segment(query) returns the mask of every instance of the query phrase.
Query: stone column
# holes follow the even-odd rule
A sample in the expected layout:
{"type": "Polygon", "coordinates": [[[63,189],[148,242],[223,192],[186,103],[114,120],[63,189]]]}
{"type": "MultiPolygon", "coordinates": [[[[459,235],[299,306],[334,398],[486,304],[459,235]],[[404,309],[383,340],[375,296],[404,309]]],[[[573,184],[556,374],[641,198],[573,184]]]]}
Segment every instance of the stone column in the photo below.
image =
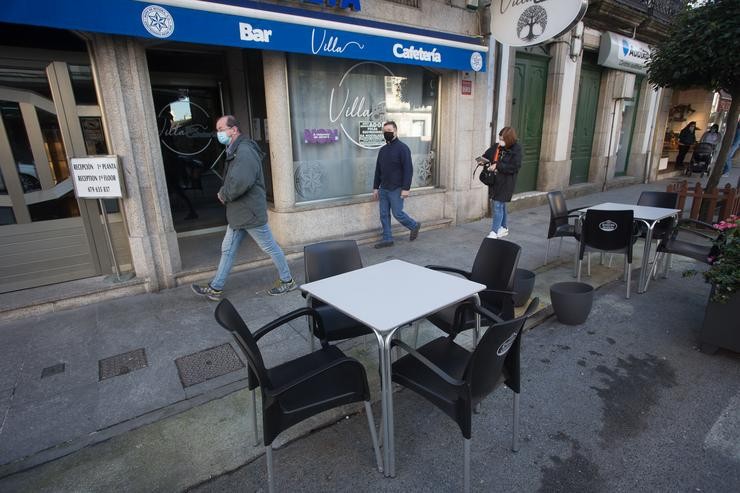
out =
{"type": "Polygon", "coordinates": [[[107,135],[110,143],[110,152],[120,157],[126,188],[126,196],[123,200],[123,210],[128,228],[130,246],[133,265],[137,276],[147,280],[147,290],[154,291],[175,285],[174,274],[182,268],[176,233],[173,225],[161,151],[145,50],[139,40],[127,37],[93,34],[90,38],[91,51],[107,135]]]}
{"type": "Polygon", "coordinates": [[[542,143],[537,184],[538,190],[547,191],[565,189],[569,184],[571,163],[570,154],[575,117],[575,104],[578,92],[578,75],[580,71],[578,60],[574,61],[569,56],[569,43],[570,35],[566,35],[550,45],[550,53],[552,57],[549,64],[548,72],[548,83],[545,102],[542,143]]]}
{"type": "Polygon", "coordinates": [[[263,56],[265,95],[270,141],[270,155],[273,186],[274,208],[275,212],[286,212],[293,209],[295,202],[295,189],[293,169],[293,158],[287,78],[287,68],[285,54],[281,52],[264,51],[263,56]]]}
{"type": "Polygon", "coordinates": [[[606,70],[602,75],[592,155],[589,172],[589,183],[604,184],[606,174],[606,181],[613,179],[616,159],[616,151],[618,147],[621,125],[623,102],[623,97],[633,97],[632,91],[635,81],[635,75],[616,70],[606,70]]]}

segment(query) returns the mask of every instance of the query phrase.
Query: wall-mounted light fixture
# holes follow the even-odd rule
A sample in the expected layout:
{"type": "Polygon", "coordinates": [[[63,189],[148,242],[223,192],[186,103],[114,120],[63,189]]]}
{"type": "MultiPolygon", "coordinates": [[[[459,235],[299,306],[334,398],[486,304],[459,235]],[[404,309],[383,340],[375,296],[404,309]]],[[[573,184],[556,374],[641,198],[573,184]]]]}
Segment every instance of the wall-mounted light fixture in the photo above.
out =
{"type": "Polygon", "coordinates": [[[579,21],[576,25],[571,32],[571,37],[569,55],[571,60],[575,62],[580,55],[583,49],[583,39],[585,28],[583,21],[579,21]]]}

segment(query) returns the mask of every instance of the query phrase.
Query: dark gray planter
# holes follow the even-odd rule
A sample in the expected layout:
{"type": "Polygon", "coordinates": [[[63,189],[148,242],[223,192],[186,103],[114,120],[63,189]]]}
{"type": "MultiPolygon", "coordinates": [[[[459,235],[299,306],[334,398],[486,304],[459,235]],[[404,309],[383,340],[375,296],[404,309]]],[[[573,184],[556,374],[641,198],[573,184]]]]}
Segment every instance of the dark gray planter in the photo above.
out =
{"type": "Polygon", "coordinates": [[[736,352],[740,352],[740,319],[738,316],[738,306],[740,306],[740,292],[735,292],[726,303],[717,303],[710,300],[707,305],[704,320],[700,329],[696,331],[696,335],[699,342],[700,351],[707,353],[712,354],[719,348],[724,348],[736,352]]]}
{"type": "Polygon", "coordinates": [[[522,307],[527,303],[533,291],[536,277],[535,273],[529,270],[517,268],[515,272],[515,276],[513,286],[513,291],[516,293],[512,296],[515,307],[522,307]]]}
{"type": "Polygon", "coordinates": [[[579,282],[561,282],[552,285],[550,289],[550,296],[553,309],[557,318],[561,323],[571,325],[579,325],[585,322],[591,310],[593,302],[593,295],[594,289],[590,284],[579,282]]]}

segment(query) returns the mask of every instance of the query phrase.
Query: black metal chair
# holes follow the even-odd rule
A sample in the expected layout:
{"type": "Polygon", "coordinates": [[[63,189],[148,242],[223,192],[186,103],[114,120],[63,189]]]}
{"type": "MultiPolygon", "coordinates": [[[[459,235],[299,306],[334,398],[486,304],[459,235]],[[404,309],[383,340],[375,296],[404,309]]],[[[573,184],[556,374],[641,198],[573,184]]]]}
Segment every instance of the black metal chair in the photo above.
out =
{"type": "Polygon", "coordinates": [[[579,214],[573,214],[571,213],[584,207],[580,207],[575,209],[568,209],[564,195],[561,191],[550,191],[547,195],[550,211],[550,219],[547,236],[548,242],[545,260],[546,265],[548,261],[550,248],[552,238],[560,238],[560,244],[558,250],[558,258],[562,247],[562,241],[564,237],[572,237],[578,240],[580,234],[577,230],[578,222],[571,223],[569,219],[581,217],[579,214]]]}
{"type": "Polygon", "coordinates": [[[470,491],[470,447],[472,432],[472,417],[474,408],[486,397],[504,382],[514,393],[512,451],[518,451],[519,395],[521,391],[521,368],[520,359],[522,328],[527,319],[538,306],[539,299],[535,298],[530,303],[523,316],[515,319],[504,321],[494,314],[469,302],[459,305],[455,317],[457,326],[464,324],[469,312],[477,312],[492,323],[472,352],[454,342],[455,335],[438,338],[415,350],[401,341],[394,340],[391,345],[400,347],[407,353],[392,365],[392,380],[424,397],[453,419],[459,426],[464,438],[464,491],[470,491]]]}
{"type": "MultiPolygon", "coordinates": [[[[357,244],[354,240],[335,240],[304,246],[304,256],[305,278],[306,282],[311,282],[358,269],[363,267],[362,261],[357,244]]],[[[335,341],[357,337],[372,333],[371,329],[339,311],[333,307],[308,296],[307,301],[308,306],[316,310],[320,315],[323,322],[323,329],[317,333],[315,324],[309,323],[311,349],[314,349],[314,336],[329,341],[335,341]]]]}
{"type": "Polygon", "coordinates": [[[710,263],[709,259],[715,252],[714,242],[719,233],[711,224],[693,219],[687,218],[678,221],[667,235],[658,244],[656,256],[651,274],[647,279],[646,290],[651,277],[656,276],[659,263],[664,260],[663,278],[667,277],[667,273],[670,265],[670,256],[674,254],[690,258],[706,264],[710,263]],[[689,234],[701,239],[699,244],[693,241],[687,241],[686,238],[689,234]]]}
{"type": "Polygon", "coordinates": [[[248,387],[252,391],[254,432],[257,437],[255,387],[260,386],[262,399],[263,441],[265,447],[268,472],[268,485],[270,493],[274,491],[272,443],[281,432],[321,412],[355,402],[364,401],[378,469],[382,471],[381,459],[370,401],[370,395],[365,370],[360,362],[346,356],[340,349],[321,339],[321,349],[271,368],[266,368],[257,341],[273,330],[299,317],[309,316],[320,330],[322,323],[320,315],[312,308],[302,308],[289,313],[269,323],[252,334],[246,324],[228,299],[223,299],[214,311],[217,322],[231,333],[247,358],[248,366],[248,387]]]}
{"type": "MultiPolygon", "coordinates": [[[[458,274],[472,281],[484,284],[487,288],[479,293],[481,304],[485,309],[503,320],[508,320],[514,318],[513,285],[516,271],[521,251],[521,247],[515,243],[500,239],[485,238],[481,244],[475,258],[471,271],[466,271],[456,268],[434,265],[425,266],[430,269],[458,274]]],[[[474,328],[476,324],[474,315],[469,312],[463,324],[455,325],[455,316],[457,304],[426,317],[430,322],[448,334],[457,335],[456,331],[474,328]]],[[[486,323],[491,321],[481,320],[486,323]]]]}
{"type": "Polygon", "coordinates": [[[588,209],[582,222],[577,277],[580,282],[583,257],[587,249],[604,252],[625,253],[624,273],[627,286],[626,298],[630,299],[631,270],[633,247],[637,237],[637,231],[634,222],[634,215],[632,210],[608,210],[588,209]]]}
{"type": "MultiPolygon", "coordinates": [[[[638,199],[637,205],[641,205],[661,208],[676,209],[678,200],[678,192],[643,191],[638,199]]],[[[654,227],[652,237],[655,240],[660,240],[666,237],[672,231],[674,222],[674,218],[667,218],[658,222],[654,227]]],[[[646,235],[645,225],[641,223],[639,236],[644,239],[646,235]]]]}

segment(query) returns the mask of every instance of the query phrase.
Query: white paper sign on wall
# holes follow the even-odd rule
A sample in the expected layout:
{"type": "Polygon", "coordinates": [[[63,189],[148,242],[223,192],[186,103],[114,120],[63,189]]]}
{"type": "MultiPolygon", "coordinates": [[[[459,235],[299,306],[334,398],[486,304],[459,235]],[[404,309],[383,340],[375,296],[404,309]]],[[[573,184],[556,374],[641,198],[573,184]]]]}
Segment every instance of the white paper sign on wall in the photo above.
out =
{"type": "Polygon", "coordinates": [[[123,198],[123,190],[118,157],[112,154],[111,156],[98,156],[70,159],[70,169],[72,174],[75,191],[78,198],[102,199],[107,198],[123,198]]]}
{"type": "Polygon", "coordinates": [[[584,16],[588,6],[588,0],[493,0],[491,5],[492,13],[491,28],[492,36],[500,43],[511,46],[529,46],[539,44],[561,35],[570,30],[584,16]]]}

